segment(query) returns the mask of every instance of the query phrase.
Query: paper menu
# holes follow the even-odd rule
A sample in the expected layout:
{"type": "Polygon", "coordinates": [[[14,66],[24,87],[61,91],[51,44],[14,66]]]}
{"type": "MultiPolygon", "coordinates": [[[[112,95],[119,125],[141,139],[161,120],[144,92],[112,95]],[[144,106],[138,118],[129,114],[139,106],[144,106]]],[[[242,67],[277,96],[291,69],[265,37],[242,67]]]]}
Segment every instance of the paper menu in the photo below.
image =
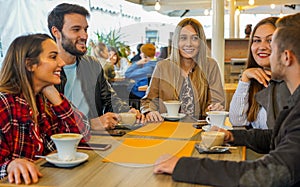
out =
{"type": "Polygon", "coordinates": [[[135,130],[128,133],[128,135],[150,136],[156,137],[173,138],[177,138],[188,139],[190,138],[201,131],[202,130],[194,128],[192,123],[180,122],[171,122],[165,121],[161,123],[151,123],[147,124],[147,125],[135,130]]]}
{"type": "Polygon", "coordinates": [[[129,163],[140,164],[154,164],[155,162],[161,155],[166,154],[175,155],[179,157],[186,156],[191,156],[194,149],[195,141],[170,140],[160,139],[144,139],[126,138],[123,143],[119,145],[116,149],[103,159],[103,162],[129,163]]]}

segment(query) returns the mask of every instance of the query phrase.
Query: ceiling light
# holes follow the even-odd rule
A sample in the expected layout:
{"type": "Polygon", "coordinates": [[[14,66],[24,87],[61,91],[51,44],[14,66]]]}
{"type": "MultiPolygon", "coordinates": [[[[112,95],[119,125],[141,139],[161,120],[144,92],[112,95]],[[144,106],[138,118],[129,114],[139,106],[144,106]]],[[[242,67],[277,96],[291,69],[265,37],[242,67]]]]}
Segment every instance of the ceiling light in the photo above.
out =
{"type": "Polygon", "coordinates": [[[275,4],[272,4],[270,5],[271,9],[275,9],[275,4]]]}
{"type": "Polygon", "coordinates": [[[254,6],[255,2],[254,0],[249,0],[248,3],[248,4],[252,6],[253,4],[254,6]]]}
{"type": "Polygon", "coordinates": [[[236,8],[235,13],[236,16],[240,15],[240,9],[238,8],[236,8]]]}
{"type": "Polygon", "coordinates": [[[207,9],[204,10],[204,15],[207,16],[209,15],[209,10],[207,9]]]}
{"type": "Polygon", "coordinates": [[[159,2],[159,0],[156,0],[155,6],[154,7],[156,11],[160,10],[161,6],[159,2]]]}

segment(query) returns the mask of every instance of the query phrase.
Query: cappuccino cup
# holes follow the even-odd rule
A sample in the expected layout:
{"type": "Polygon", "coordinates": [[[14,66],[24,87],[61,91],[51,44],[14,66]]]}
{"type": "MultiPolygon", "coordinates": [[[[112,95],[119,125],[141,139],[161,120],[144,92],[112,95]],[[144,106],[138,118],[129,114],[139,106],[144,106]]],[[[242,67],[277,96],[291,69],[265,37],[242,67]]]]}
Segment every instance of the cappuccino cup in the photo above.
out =
{"type": "Polygon", "coordinates": [[[170,116],[179,116],[179,109],[181,105],[181,101],[175,100],[168,100],[163,102],[166,107],[167,111],[167,115],[170,116]]]}
{"type": "Polygon", "coordinates": [[[218,127],[223,128],[225,123],[226,117],[228,116],[229,112],[225,111],[210,111],[205,113],[207,114],[206,121],[213,126],[217,126],[218,127]]]}
{"type": "Polygon", "coordinates": [[[55,134],[51,136],[51,138],[53,141],[57,149],[57,152],[59,160],[64,161],[70,161],[75,159],[77,147],[79,143],[83,136],[81,134],[71,133],[63,133],[59,134],[55,134]]]}
{"type": "Polygon", "coordinates": [[[206,148],[210,148],[214,146],[219,146],[224,144],[224,140],[225,134],[224,132],[213,131],[210,131],[206,132],[202,132],[201,135],[201,144],[205,146],[206,148]]]}

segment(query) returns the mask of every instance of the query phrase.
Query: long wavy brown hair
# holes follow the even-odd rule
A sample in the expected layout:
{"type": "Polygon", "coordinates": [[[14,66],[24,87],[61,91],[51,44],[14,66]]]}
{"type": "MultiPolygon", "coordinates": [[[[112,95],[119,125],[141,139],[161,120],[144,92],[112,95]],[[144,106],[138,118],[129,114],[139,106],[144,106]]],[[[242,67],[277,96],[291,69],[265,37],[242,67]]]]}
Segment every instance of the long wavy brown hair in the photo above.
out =
{"type": "MultiPolygon", "coordinates": [[[[170,60],[174,63],[176,63],[178,67],[180,67],[180,55],[178,47],[179,45],[180,31],[181,33],[182,28],[188,25],[192,26],[195,31],[200,39],[200,43],[199,52],[195,60],[196,64],[195,68],[193,70],[194,72],[191,77],[192,82],[191,80],[192,86],[195,88],[192,90],[199,92],[199,101],[201,108],[201,115],[202,115],[206,114],[204,113],[209,103],[210,98],[208,98],[208,84],[206,76],[207,74],[207,50],[206,37],[202,25],[196,19],[190,18],[186,18],[182,20],[176,25],[175,32],[174,32],[171,52],[170,56],[170,60]],[[193,83],[197,83],[198,84],[193,84],[193,83]]],[[[180,75],[180,68],[179,68],[173,73],[175,74],[175,78],[179,79],[180,75]]],[[[177,80],[173,80],[177,82],[179,81],[177,80]]]]}
{"type": "Polygon", "coordinates": [[[36,99],[33,88],[32,73],[25,67],[27,66],[31,66],[35,64],[39,64],[40,59],[39,55],[43,52],[42,44],[45,40],[50,39],[52,40],[49,35],[45,34],[32,34],[30,35],[20,36],[13,41],[9,47],[3,62],[0,74],[0,92],[3,92],[11,94],[22,94],[28,103],[32,110],[34,119],[37,123],[37,117],[38,111],[36,101],[36,99]],[[30,62],[27,64],[26,66],[26,62],[30,62]]]}
{"type": "MultiPolygon", "coordinates": [[[[265,87],[261,84],[255,79],[251,79],[249,91],[249,95],[248,99],[249,107],[247,113],[247,120],[250,122],[252,122],[256,120],[259,110],[261,106],[259,105],[255,99],[255,94],[264,88],[265,87]]],[[[258,27],[259,27],[262,25],[269,24],[275,27],[276,29],[276,25],[275,24],[278,18],[279,17],[270,17],[266,18],[257,23],[252,32],[250,37],[248,49],[248,56],[246,65],[246,69],[251,68],[262,68],[261,66],[257,64],[257,63],[254,59],[253,55],[251,51],[251,47],[253,43],[253,37],[258,27]]]]}

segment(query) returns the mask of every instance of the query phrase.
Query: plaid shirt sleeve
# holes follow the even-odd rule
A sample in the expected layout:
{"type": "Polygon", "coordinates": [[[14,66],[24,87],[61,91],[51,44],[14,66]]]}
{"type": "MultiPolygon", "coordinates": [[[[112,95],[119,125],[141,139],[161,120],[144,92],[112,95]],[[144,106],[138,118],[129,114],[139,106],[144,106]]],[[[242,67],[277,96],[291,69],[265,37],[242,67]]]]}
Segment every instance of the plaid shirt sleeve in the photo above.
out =
{"type": "Polygon", "coordinates": [[[10,116],[11,116],[10,102],[6,95],[2,93],[0,93],[0,120],[1,118],[0,127],[0,179],[1,179],[7,175],[7,171],[6,170],[8,165],[11,161],[11,152],[9,148],[9,142],[13,142],[13,138],[10,132],[11,132],[10,116]]]}
{"type": "Polygon", "coordinates": [[[53,112],[57,117],[57,121],[56,126],[59,127],[59,133],[66,132],[70,132],[79,133],[83,135],[84,137],[84,141],[88,141],[90,138],[90,126],[89,122],[83,113],[82,113],[74,106],[61,94],[62,99],[63,97],[63,102],[59,105],[50,105],[51,108],[53,112]]]}

